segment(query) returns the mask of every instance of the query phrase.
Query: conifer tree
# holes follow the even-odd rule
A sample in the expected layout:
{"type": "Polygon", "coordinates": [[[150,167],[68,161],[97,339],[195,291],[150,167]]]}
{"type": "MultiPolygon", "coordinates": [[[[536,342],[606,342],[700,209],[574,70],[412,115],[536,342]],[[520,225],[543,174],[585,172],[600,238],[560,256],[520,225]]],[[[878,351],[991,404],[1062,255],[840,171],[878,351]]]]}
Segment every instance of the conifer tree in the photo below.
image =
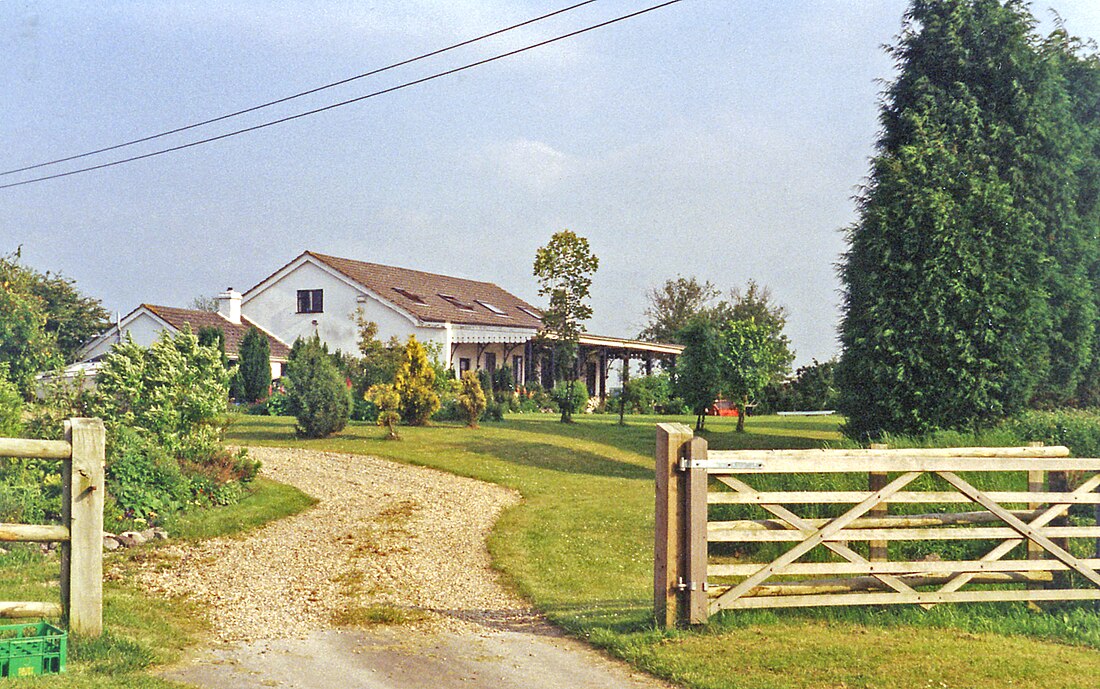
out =
{"type": "Polygon", "coordinates": [[[1034,20],[1024,3],[1013,0],[913,0],[898,44],[892,50],[900,73],[884,94],[881,135],[869,182],[859,198],[860,218],[848,233],[849,249],[839,270],[845,289],[845,311],[841,326],[842,355],[837,371],[841,410],[849,417],[848,433],[861,438],[886,431],[908,433],[986,424],[1019,410],[1039,395],[1060,401],[1076,388],[1091,358],[1096,308],[1086,282],[1095,240],[1078,220],[1076,159],[1083,143],[1063,76],[1046,46],[1034,36],[1034,20]]]}
{"type": "Polygon", "coordinates": [[[253,402],[266,398],[269,392],[271,384],[270,345],[267,338],[258,329],[253,327],[248,330],[240,342],[239,351],[239,372],[242,392],[246,401],[253,402]]]}
{"type": "Polygon", "coordinates": [[[434,389],[435,371],[429,360],[425,349],[411,334],[404,349],[404,356],[396,374],[394,386],[401,400],[401,417],[408,425],[421,426],[426,425],[432,414],[440,408],[440,400],[434,389]]]}

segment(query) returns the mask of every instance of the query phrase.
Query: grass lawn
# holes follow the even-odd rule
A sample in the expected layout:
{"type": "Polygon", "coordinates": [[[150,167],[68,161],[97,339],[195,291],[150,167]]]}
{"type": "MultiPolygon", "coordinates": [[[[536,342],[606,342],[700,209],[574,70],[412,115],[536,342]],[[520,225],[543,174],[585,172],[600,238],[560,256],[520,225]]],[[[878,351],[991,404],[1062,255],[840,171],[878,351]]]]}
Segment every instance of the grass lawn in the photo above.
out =
{"type": "MultiPolygon", "coordinates": [[[[105,557],[104,616],[105,635],[99,639],[70,638],[67,668],[64,674],[32,679],[10,680],[14,686],[61,687],[76,689],[159,689],[184,686],[154,677],[149,672],[150,667],[175,662],[185,649],[202,641],[207,630],[202,612],[186,600],[151,599],[127,581],[126,571],[134,562],[158,557],[155,545],[109,554],[105,557]]],[[[255,481],[252,492],[236,505],[186,514],[173,520],[168,526],[173,540],[206,538],[241,532],[304,509],[316,501],[292,487],[262,479],[255,481]]],[[[58,599],[59,560],[56,555],[42,555],[34,545],[16,544],[9,553],[0,556],[0,600],[28,600],[53,601],[58,599]]]]}
{"type": "MultiPolygon", "coordinates": [[[[551,415],[516,415],[476,430],[450,425],[401,429],[402,442],[385,441],[380,428],[354,423],[336,437],[302,442],[293,437],[293,418],[247,417],[230,430],[230,440],[237,443],[288,446],[373,455],[440,469],[516,488],[525,500],[502,516],[489,542],[495,564],[518,589],[561,626],[655,674],[692,687],[722,688],[937,687],[1095,687],[1100,676],[1100,615],[1079,607],[1054,614],[1032,614],[1021,606],[941,606],[929,611],[894,608],[723,614],[701,631],[657,631],[652,623],[653,449],[657,418],[634,416],[621,428],[611,416],[580,417],[575,425],[562,425],[551,415]]],[[[746,434],[735,434],[733,419],[709,419],[708,441],[714,449],[816,447],[839,440],[834,417],[761,417],[748,420],[746,434]]]]}

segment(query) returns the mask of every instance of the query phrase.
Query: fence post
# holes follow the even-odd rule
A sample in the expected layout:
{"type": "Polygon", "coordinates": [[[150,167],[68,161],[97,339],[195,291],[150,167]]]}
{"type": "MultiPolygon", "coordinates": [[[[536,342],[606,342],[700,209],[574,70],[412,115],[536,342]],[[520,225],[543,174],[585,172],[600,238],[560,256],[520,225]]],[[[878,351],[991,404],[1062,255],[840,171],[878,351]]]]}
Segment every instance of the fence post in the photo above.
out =
{"type": "MultiPolygon", "coordinates": [[[[689,468],[686,472],[686,487],[684,497],[686,508],[686,518],[683,525],[685,530],[684,541],[686,545],[684,556],[684,565],[686,589],[686,621],[690,624],[706,624],[709,615],[708,598],[706,587],[708,553],[707,524],[707,498],[708,474],[706,468],[689,468]]],[[[687,459],[692,460],[706,460],[708,445],[704,438],[693,438],[687,448],[687,459]]]]}
{"type": "Polygon", "coordinates": [[[73,418],[65,423],[66,438],[72,445],[72,455],[63,468],[63,523],[70,528],[70,540],[62,545],[61,588],[62,608],[71,632],[87,636],[99,636],[102,632],[102,571],[105,431],[101,419],[73,418]]]}
{"type": "Polygon", "coordinates": [[[685,576],[681,570],[683,559],[683,549],[682,540],[684,517],[682,494],[683,475],[678,466],[684,447],[693,438],[691,429],[680,423],[663,423],[657,425],[655,463],[655,494],[654,607],[655,617],[658,625],[666,628],[675,627],[678,617],[678,583],[685,576]]]}

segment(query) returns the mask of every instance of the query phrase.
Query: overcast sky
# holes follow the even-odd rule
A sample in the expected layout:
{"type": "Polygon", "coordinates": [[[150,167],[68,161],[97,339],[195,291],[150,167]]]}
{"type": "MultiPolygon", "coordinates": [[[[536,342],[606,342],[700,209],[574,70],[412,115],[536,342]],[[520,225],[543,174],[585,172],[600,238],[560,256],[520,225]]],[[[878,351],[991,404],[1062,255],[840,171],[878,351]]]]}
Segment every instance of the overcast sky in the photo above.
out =
{"type": "MultiPolygon", "coordinates": [[[[839,296],[834,266],[844,246],[841,230],[855,219],[852,196],[866,175],[877,129],[878,95],[893,66],[880,48],[897,34],[906,3],[900,0],[819,2],[688,0],[662,10],[513,58],[311,117],[181,152],[39,184],[0,190],[0,252],[22,248],[27,265],[66,274],[113,311],[127,312],[142,302],[179,306],[229,287],[247,289],[305,249],[493,282],[537,304],[533,253],[563,227],[587,237],[602,263],[594,281],[592,333],[633,337],[644,324],[645,292],[671,277],[693,275],[726,289],[752,278],[768,286],[790,313],[788,331],[802,363],[835,355],[839,296]]],[[[0,169],[5,170],[109,145],[230,112],[358,74],[569,5],[571,0],[410,0],[387,2],[47,2],[10,0],[0,4],[0,169]]],[[[374,91],[570,31],[658,2],[603,0],[555,19],[410,66],[200,130],[210,136],[374,91]]],[[[1100,38],[1100,1],[1060,0],[1055,6],[1074,35],[1100,38]]],[[[125,150],[132,155],[197,138],[192,132],[125,150]]],[[[1049,2],[1033,6],[1049,30],[1049,2]]],[[[110,154],[77,163],[107,162],[110,154]]],[[[75,163],[41,170],[66,171],[75,163]]]]}

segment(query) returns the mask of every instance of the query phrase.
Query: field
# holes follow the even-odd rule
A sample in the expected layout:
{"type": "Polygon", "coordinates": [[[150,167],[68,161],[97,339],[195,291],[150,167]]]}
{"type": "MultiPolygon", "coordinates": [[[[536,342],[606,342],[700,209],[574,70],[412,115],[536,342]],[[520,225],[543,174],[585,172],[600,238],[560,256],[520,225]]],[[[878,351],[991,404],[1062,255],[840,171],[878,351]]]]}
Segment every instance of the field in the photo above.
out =
{"type": "MultiPolygon", "coordinates": [[[[872,687],[1092,687],[1100,673],[1100,615],[1081,606],[1040,614],[1015,605],[939,607],[930,611],[902,609],[733,614],[721,615],[702,631],[656,631],[651,620],[654,424],[663,419],[631,416],[622,428],[612,416],[581,417],[575,425],[562,425],[552,416],[525,415],[473,430],[449,425],[401,429],[403,441],[385,441],[379,428],[355,423],[337,437],[316,441],[296,441],[291,418],[248,417],[231,429],[231,441],[375,455],[482,479],[520,490],[525,500],[502,517],[489,544],[496,564],[514,586],[563,628],[653,673],[691,687],[721,688],[872,687]]],[[[707,441],[716,449],[814,447],[839,442],[835,417],[762,417],[749,420],[746,434],[734,434],[732,419],[712,419],[707,441]]]]}

